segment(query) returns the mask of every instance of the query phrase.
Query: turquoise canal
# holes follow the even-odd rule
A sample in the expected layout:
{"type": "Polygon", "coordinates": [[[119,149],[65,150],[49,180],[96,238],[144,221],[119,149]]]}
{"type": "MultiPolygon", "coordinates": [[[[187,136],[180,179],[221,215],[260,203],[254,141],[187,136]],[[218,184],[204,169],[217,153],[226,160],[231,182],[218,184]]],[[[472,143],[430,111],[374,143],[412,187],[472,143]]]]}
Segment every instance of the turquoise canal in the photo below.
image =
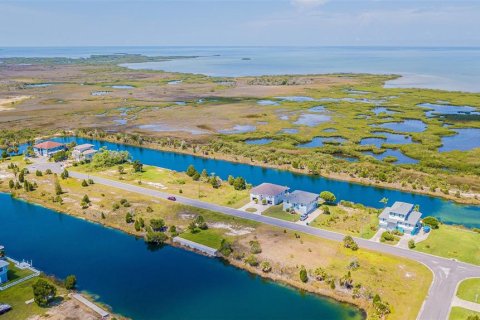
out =
{"type": "Polygon", "coordinates": [[[389,205],[396,201],[402,201],[420,205],[420,209],[425,216],[435,216],[445,223],[461,225],[471,228],[480,228],[480,206],[459,205],[453,202],[429,196],[351,183],[343,181],[333,180],[311,175],[297,174],[287,171],[236,163],[220,160],[207,159],[200,157],[114,143],[75,137],[64,137],[53,139],[65,143],[75,141],[79,144],[84,143],[91,143],[98,148],[103,147],[113,150],[126,150],[132,155],[133,159],[137,159],[146,164],[158,166],[184,172],[191,163],[200,171],[204,169],[225,179],[230,175],[241,176],[254,185],[266,182],[289,186],[293,190],[298,189],[318,193],[324,190],[332,191],[338,199],[351,201],[378,208],[384,205],[379,202],[383,197],[389,198],[389,205]]]}
{"type": "Polygon", "coordinates": [[[362,312],[352,306],[310,294],[303,294],[296,290],[267,281],[214,259],[170,246],[154,249],[149,248],[143,241],[127,234],[15,199],[0,193],[0,218],[1,224],[0,243],[6,247],[8,255],[20,259],[33,260],[34,266],[48,274],[64,279],[69,273],[77,276],[79,289],[98,295],[100,301],[111,306],[114,311],[135,319],[289,319],[293,318],[310,319],[355,320],[364,318],[362,312]]]}

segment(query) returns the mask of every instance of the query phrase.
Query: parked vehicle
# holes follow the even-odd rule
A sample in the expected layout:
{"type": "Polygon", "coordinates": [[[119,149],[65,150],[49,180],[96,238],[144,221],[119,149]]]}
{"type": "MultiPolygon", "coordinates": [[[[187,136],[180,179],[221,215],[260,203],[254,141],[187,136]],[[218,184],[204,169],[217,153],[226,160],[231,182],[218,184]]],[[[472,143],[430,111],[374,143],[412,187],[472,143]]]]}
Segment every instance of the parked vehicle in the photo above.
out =
{"type": "Polygon", "coordinates": [[[303,221],[307,219],[308,217],[308,215],[307,214],[303,214],[302,216],[301,214],[300,220],[303,221]]]}
{"type": "Polygon", "coordinates": [[[171,201],[176,201],[176,197],[172,196],[169,196],[167,199],[171,201]]]}
{"type": "Polygon", "coordinates": [[[6,304],[4,304],[0,303],[0,315],[1,315],[13,309],[12,308],[10,305],[6,304]]]}

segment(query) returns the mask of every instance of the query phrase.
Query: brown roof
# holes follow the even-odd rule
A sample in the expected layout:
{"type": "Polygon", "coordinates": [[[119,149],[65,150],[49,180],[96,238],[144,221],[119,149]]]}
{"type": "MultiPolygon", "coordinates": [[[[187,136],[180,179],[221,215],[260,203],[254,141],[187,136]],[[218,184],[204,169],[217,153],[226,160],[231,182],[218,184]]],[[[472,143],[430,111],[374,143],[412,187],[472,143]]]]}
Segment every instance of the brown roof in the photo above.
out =
{"type": "Polygon", "coordinates": [[[56,148],[62,146],[64,146],[64,144],[59,143],[52,141],[47,141],[34,145],[35,148],[40,149],[51,149],[56,148]]]}
{"type": "Polygon", "coordinates": [[[284,192],[290,188],[287,187],[269,183],[263,183],[251,189],[250,193],[255,194],[259,194],[269,196],[274,196],[284,192]]]}

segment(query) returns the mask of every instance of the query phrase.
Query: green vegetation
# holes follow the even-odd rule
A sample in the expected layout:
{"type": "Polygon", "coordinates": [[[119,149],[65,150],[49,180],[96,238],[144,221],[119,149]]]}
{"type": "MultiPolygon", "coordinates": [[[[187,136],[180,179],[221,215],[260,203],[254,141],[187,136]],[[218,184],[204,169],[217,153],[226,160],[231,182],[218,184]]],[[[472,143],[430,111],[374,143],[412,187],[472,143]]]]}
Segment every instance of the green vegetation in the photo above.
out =
{"type": "Polygon", "coordinates": [[[339,205],[335,206],[322,206],[323,214],[320,215],[313,221],[309,225],[314,227],[342,232],[354,236],[369,239],[376,233],[378,226],[378,209],[368,208],[360,204],[355,204],[345,201],[341,201],[339,205]]]}
{"type": "Polygon", "coordinates": [[[480,303],[480,278],[471,278],[473,279],[468,279],[461,282],[458,288],[457,292],[457,296],[462,299],[465,300],[477,303],[480,303]]]}
{"type": "Polygon", "coordinates": [[[300,217],[298,214],[287,212],[283,210],[283,206],[280,204],[281,205],[276,205],[272,206],[264,211],[263,211],[262,215],[293,222],[299,221],[300,217]]]}
{"type": "Polygon", "coordinates": [[[45,307],[49,305],[54,299],[57,292],[57,288],[47,280],[40,278],[32,285],[34,298],[36,304],[41,307],[45,307]]]}
{"type": "Polygon", "coordinates": [[[343,244],[345,248],[348,248],[354,251],[358,250],[358,245],[354,240],[352,237],[347,235],[348,236],[345,236],[343,240],[343,244]]]}
{"type": "Polygon", "coordinates": [[[332,204],[336,201],[336,197],[332,192],[326,191],[322,191],[320,194],[320,198],[324,200],[326,204],[332,204]]]}
{"type": "MultiPolygon", "coordinates": [[[[39,278],[33,278],[3,291],[0,291],[0,302],[11,305],[13,309],[0,317],[3,320],[9,320],[26,319],[34,315],[41,315],[48,311],[48,309],[39,306],[35,303],[27,304],[24,302],[34,298],[32,286],[39,278]]],[[[63,294],[64,290],[60,287],[56,287],[58,294],[63,294]]],[[[42,280],[43,276],[41,276],[42,280]]]]}
{"type": "Polygon", "coordinates": [[[428,238],[424,241],[417,243],[415,250],[448,258],[454,258],[466,262],[478,265],[480,265],[480,251],[478,248],[480,241],[480,234],[475,232],[457,227],[447,225],[443,225],[438,229],[432,230],[428,238]]]}
{"type": "Polygon", "coordinates": [[[308,277],[307,272],[304,266],[302,266],[299,273],[300,280],[304,283],[306,283],[308,281],[308,277]]]}
{"type": "Polygon", "coordinates": [[[221,229],[208,229],[206,230],[202,230],[198,232],[194,233],[188,232],[181,233],[179,236],[182,238],[195,242],[217,249],[220,249],[222,246],[222,241],[226,241],[230,241],[230,237],[224,235],[224,231],[221,229]]]}
{"type": "Polygon", "coordinates": [[[383,242],[394,245],[397,244],[400,239],[399,234],[397,236],[397,232],[393,231],[386,231],[381,234],[381,236],[380,241],[383,242]]]}
{"type": "Polygon", "coordinates": [[[429,226],[433,229],[438,229],[440,226],[440,222],[437,218],[430,216],[428,216],[424,218],[423,217],[422,221],[424,224],[429,226]]]}
{"type": "Polygon", "coordinates": [[[64,285],[67,290],[72,290],[76,288],[77,280],[75,275],[70,275],[66,277],[64,281],[64,285]]]}
{"type": "Polygon", "coordinates": [[[479,320],[480,318],[480,313],[459,307],[452,307],[449,318],[449,320],[479,320]]]}

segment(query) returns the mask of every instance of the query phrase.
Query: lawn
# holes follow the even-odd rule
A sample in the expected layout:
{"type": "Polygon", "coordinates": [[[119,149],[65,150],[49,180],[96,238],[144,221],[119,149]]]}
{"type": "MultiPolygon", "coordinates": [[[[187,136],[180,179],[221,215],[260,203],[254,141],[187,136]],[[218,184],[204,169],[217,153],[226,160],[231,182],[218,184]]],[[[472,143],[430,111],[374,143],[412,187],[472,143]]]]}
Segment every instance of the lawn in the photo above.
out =
{"type": "Polygon", "coordinates": [[[192,234],[189,230],[179,235],[182,238],[214,248],[219,250],[222,239],[226,239],[230,240],[231,237],[225,235],[226,229],[208,229],[206,230],[202,230],[192,234]]]}
{"type": "MultiPolygon", "coordinates": [[[[8,289],[0,292],[0,302],[8,304],[12,306],[12,310],[4,315],[0,316],[1,320],[9,320],[26,319],[35,315],[41,315],[48,311],[48,308],[41,308],[36,303],[26,304],[24,302],[33,299],[33,294],[32,285],[40,278],[36,277],[27,281],[23,282],[8,289]]],[[[57,286],[57,296],[65,293],[65,290],[57,286]]]]}
{"type": "Polygon", "coordinates": [[[480,313],[466,309],[459,307],[452,307],[449,318],[449,320],[465,320],[469,317],[467,316],[473,316],[475,315],[480,316],[480,313]]]}
{"type": "Polygon", "coordinates": [[[376,210],[363,207],[364,206],[346,207],[339,205],[336,206],[329,206],[330,214],[320,214],[315,220],[310,223],[310,226],[341,232],[354,236],[369,239],[375,234],[378,224],[378,219],[376,210]]]}
{"type": "Polygon", "coordinates": [[[445,225],[441,225],[439,229],[432,230],[427,240],[417,243],[415,250],[448,258],[454,258],[469,263],[480,265],[480,252],[479,248],[480,238],[480,234],[478,233],[457,227],[445,225]]]}
{"type": "Polygon", "coordinates": [[[33,273],[33,272],[28,269],[24,269],[24,270],[18,268],[14,266],[14,264],[10,262],[10,264],[8,270],[8,279],[9,281],[5,284],[7,284],[10,282],[12,282],[25,277],[33,273]]]}
{"type": "Polygon", "coordinates": [[[297,214],[292,214],[284,211],[282,205],[274,205],[276,206],[272,206],[266,210],[262,213],[263,215],[271,217],[288,221],[295,222],[299,220],[300,216],[297,214]]]}
{"type": "Polygon", "coordinates": [[[457,295],[461,299],[473,302],[480,303],[480,278],[472,278],[474,279],[469,279],[465,280],[460,284],[458,288],[457,295]]]}

